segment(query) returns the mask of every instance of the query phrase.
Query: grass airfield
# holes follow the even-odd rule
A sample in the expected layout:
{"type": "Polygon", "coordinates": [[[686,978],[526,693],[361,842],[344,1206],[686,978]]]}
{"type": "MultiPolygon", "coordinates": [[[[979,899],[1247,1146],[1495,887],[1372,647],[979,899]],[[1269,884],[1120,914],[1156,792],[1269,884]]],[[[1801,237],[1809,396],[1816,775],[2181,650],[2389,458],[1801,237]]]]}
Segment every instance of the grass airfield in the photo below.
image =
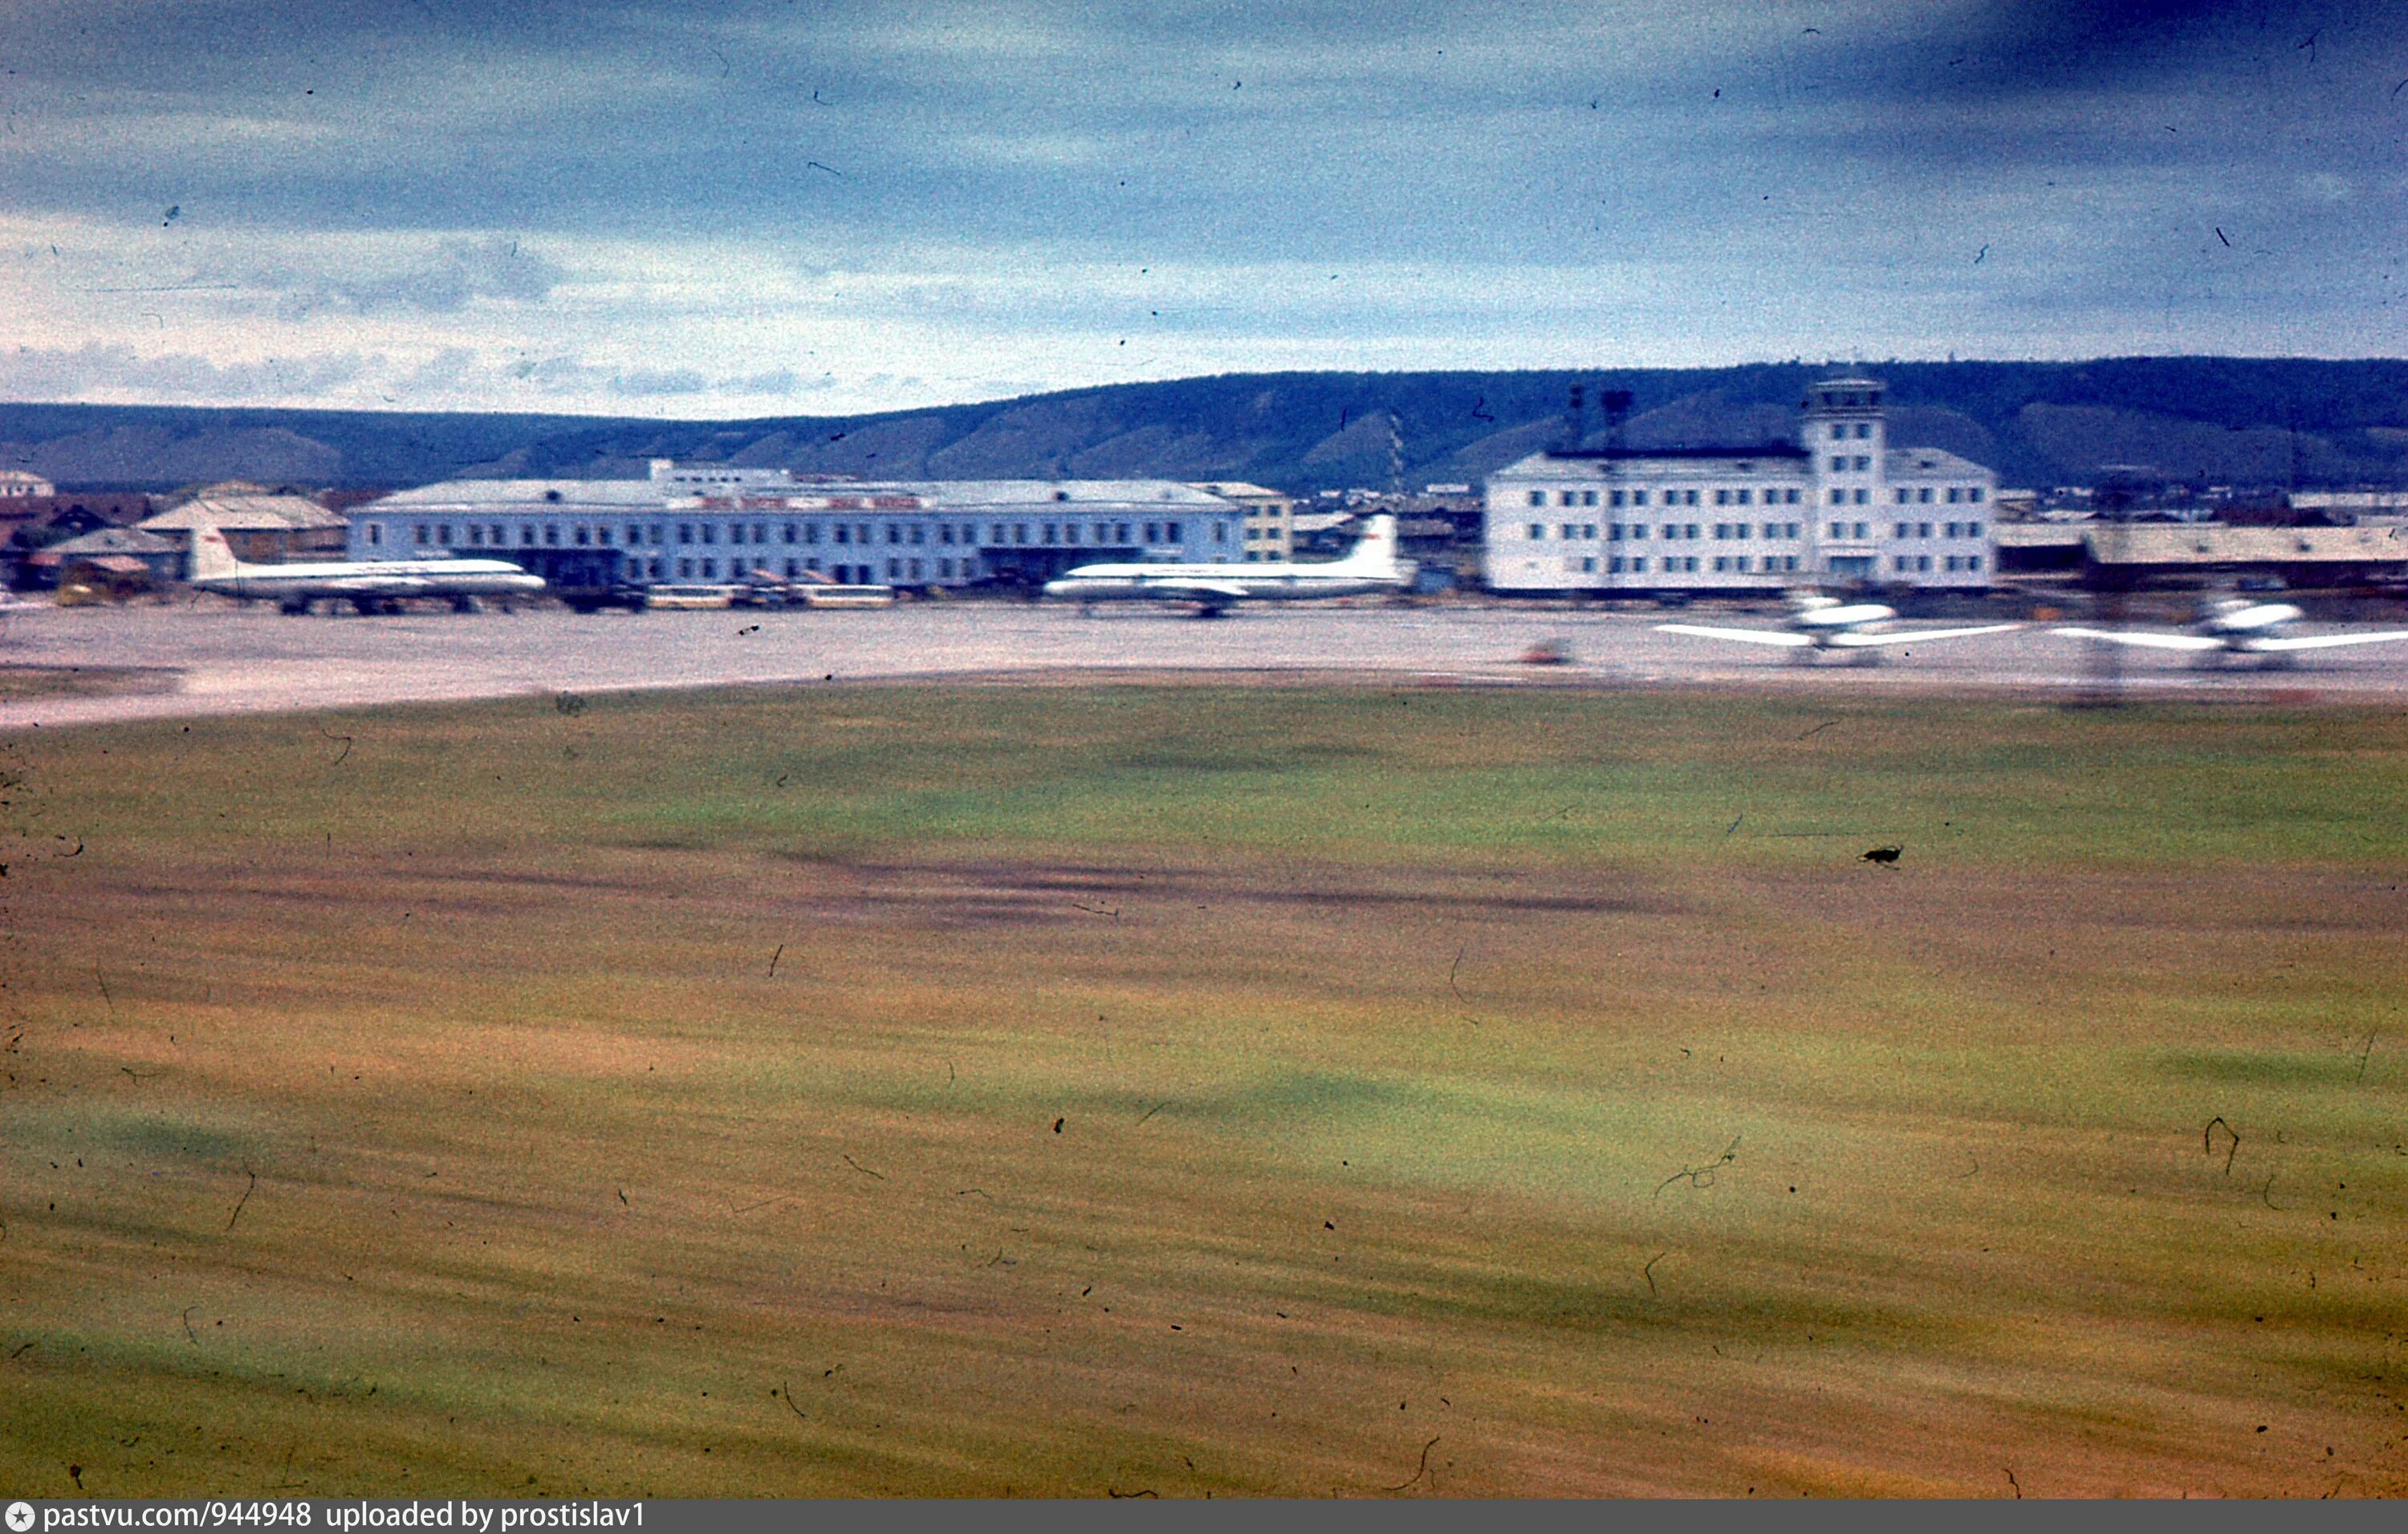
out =
{"type": "Polygon", "coordinates": [[[2401,1119],[2408,724],[2398,712],[2224,705],[2075,711],[2014,701],[1374,688],[838,686],[490,704],[21,733],[9,744],[0,1159],[0,1483],[11,1495],[2399,1495],[2408,1484],[2408,1123],[2401,1119]]]}

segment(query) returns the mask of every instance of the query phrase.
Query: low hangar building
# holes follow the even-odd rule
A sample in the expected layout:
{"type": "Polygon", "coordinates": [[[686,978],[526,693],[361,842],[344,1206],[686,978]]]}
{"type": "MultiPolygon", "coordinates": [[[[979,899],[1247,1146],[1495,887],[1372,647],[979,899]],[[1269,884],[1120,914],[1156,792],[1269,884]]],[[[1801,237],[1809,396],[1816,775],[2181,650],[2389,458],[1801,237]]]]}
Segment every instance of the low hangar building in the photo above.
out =
{"type": "Polygon", "coordinates": [[[647,479],[452,480],[396,493],[352,509],[349,550],[354,559],[396,558],[436,553],[509,558],[562,588],[824,576],[841,582],[946,589],[997,580],[1039,583],[1077,565],[1105,561],[1241,559],[1245,521],[1242,508],[1194,487],[1168,480],[1072,480],[796,481],[787,470],[654,461],[647,479]]]}
{"type": "Polygon", "coordinates": [[[1492,590],[1536,594],[1752,593],[1817,582],[1962,590],[1986,590],[1996,571],[1992,510],[1998,478],[1992,470],[1939,449],[1889,447],[1882,382],[1850,375],[1814,382],[1801,404],[1798,440],[1733,447],[1564,449],[1533,454],[1491,476],[1485,488],[1484,563],[1492,590]]]}

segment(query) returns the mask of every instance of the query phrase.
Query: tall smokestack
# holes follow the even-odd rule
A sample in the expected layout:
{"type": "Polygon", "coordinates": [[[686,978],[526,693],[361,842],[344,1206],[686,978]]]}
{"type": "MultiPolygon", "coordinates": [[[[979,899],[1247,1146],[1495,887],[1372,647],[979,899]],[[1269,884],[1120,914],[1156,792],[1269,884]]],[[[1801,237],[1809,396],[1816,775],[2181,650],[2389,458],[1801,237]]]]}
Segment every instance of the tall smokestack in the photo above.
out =
{"type": "Polygon", "coordinates": [[[1574,383],[1570,386],[1564,447],[1566,451],[1577,451],[1582,445],[1585,431],[1585,402],[1584,385],[1574,383]]]}
{"type": "Polygon", "coordinates": [[[1622,450],[1627,446],[1626,432],[1627,419],[1634,402],[1633,393],[1626,390],[1601,390],[1598,396],[1607,436],[1605,446],[1611,450],[1622,450]]]}

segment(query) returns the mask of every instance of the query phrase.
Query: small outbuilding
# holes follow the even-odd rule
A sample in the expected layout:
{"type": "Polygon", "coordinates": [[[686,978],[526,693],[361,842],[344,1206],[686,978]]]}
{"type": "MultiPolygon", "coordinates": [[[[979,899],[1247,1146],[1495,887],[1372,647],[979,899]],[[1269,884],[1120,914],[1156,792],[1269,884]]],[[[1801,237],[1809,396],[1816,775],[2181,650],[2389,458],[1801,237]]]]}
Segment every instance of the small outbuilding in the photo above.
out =
{"type": "Polygon", "coordinates": [[[136,529],[109,527],[69,538],[33,552],[22,562],[35,586],[59,587],[76,583],[79,570],[87,570],[93,578],[82,582],[112,593],[162,586],[181,579],[184,558],[182,547],[172,539],[136,529]]]}
{"type": "Polygon", "coordinates": [[[207,523],[222,532],[236,557],[249,562],[267,563],[296,559],[339,559],[343,556],[348,521],[304,495],[268,491],[252,485],[215,485],[137,523],[141,530],[169,538],[179,551],[190,548],[192,529],[207,523]]]}

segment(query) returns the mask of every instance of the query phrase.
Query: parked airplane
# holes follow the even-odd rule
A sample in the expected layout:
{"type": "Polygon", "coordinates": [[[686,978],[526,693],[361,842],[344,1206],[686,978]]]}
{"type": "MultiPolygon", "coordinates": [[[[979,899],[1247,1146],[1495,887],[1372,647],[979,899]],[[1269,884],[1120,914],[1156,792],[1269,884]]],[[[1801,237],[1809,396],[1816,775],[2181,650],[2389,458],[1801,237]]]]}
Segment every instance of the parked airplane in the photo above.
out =
{"type": "Polygon", "coordinates": [[[364,614],[380,609],[408,597],[448,597],[459,610],[470,610],[480,596],[531,594],[542,590],[546,582],[512,562],[490,559],[439,559],[314,562],[268,565],[245,564],[236,559],[222,530],[203,523],[194,528],[189,581],[202,590],[248,600],[275,600],[287,614],[306,613],[316,599],[350,601],[364,614]]]}
{"type": "Polygon", "coordinates": [[[1216,617],[1240,602],[1313,599],[1404,590],[1411,584],[1412,565],[1398,558],[1395,517],[1383,513],[1370,518],[1357,545],[1340,560],[1312,563],[1106,563],[1078,566],[1042,587],[1044,596],[1087,603],[1131,600],[1185,604],[1195,608],[1198,617],[1216,617]]]}
{"type": "Polygon", "coordinates": [[[1656,625],[1659,632],[1784,647],[1799,652],[1802,660],[1806,652],[1840,649],[1866,651],[1866,660],[1876,659],[1881,647],[2009,631],[2021,626],[2014,623],[1937,629],[1898,630],[1886,626],[1898,615],[1892,607],[1872,603],[1845,603],[1828,596],[1792,593],[1788,598],[1791,609],[1785,629],[1771,630],[1675,624],[1656,625]]]}
{"type": "Polygon", "coordinates": [[[2243,598],[2222,598],[2208,605],[2205,616],[2183,632],[2099,629],[2078,626],[2059,626],[2051,633],[2131,646],[2187,652],[2208,658],[2245,653],[2278,658],[2297,652],[2408,639],[2408,629],[2315,636],[2287,636],[2283,631],[2305,616],[2303,609],[2289,603],[2256,603],[2243,598]]]}

